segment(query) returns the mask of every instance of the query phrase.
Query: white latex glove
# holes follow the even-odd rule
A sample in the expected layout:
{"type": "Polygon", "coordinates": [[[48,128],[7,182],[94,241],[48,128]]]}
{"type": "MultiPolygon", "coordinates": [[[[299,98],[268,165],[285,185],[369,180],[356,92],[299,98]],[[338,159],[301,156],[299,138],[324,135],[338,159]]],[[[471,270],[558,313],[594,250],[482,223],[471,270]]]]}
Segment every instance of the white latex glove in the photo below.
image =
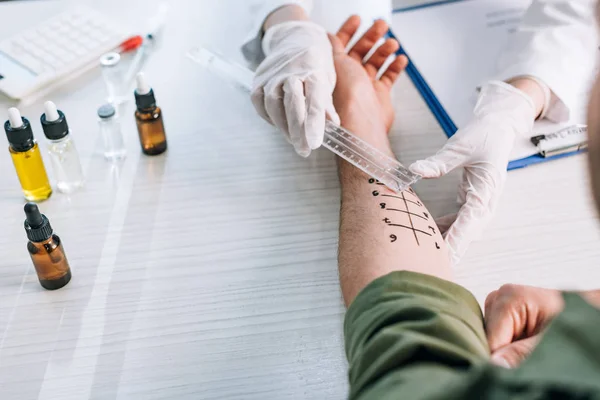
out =
{"type": "Polygon", "coordinates": [[[263,48],[266,58],[257,69],[252,96],[252,101],[260,116],[281,130],[300,156],[308,157],[312,149],[316,149],[322,145],[327,116],[338,125],[340,121],[333,105],[333,95],[336,79],[332,48],[326,31],[320,26],[312,22],[295,21],[278,24],[268,29],[263,39],[263,48]]]}
{"type": "Polygon", "coordinates": [[[455,265],[465,253],[472,241],[478,239],[494,213],[499,199],[502,193],[507,174],[507,166],[517,135],[530,135],[535,118],[535,107],[530,97],[520,90],[503,82],[493,81],[485,85],[482,89],[471,121],[456,133],[436,155],[412,164],[410,169],[426,178],[438,178],[459,167],[464,167],[463,179],[459,187],[458,201],[461,206],[458,214],[440,218],[440,230],[448,228],[444,236],[452,255],[452,261],[455,265]]]}

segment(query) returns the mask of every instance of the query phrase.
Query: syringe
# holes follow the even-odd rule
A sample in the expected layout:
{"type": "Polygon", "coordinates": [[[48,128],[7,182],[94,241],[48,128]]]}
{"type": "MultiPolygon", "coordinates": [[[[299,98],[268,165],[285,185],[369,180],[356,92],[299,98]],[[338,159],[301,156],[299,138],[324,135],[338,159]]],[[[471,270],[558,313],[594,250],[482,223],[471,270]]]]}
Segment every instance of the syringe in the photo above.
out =
{"type": "MultiPolygon", "coordinates": [[[[396,192],[402,192],[422,177],[413,173],[394,158],[388,156],[350,132],[328,120],[326,123],[323,146],[396,192]]],[[[199,47],[189,51],[188,56],[203,67],[245,92],[250,93],[252,89],[253,72],[245,67],[227,60],[223,57],[203,47],[199,47]]]]}

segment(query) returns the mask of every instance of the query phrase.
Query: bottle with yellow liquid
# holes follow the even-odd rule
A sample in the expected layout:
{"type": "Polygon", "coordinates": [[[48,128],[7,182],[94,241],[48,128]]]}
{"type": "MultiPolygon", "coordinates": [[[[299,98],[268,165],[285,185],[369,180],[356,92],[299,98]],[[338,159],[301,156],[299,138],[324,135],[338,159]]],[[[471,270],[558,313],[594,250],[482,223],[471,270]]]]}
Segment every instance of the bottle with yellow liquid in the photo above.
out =
{"type": "Polygon", "coordinates": [[[14,108],[8,109],[9,119],[5,122],[4,127],[9,143],[9,149],[25,198],[29,201],[42,201],[47,199],[51,196],[52,191],[38,145],[34,138],[30,123],[27,119],[22,117],[18,109],[14,108]]]}

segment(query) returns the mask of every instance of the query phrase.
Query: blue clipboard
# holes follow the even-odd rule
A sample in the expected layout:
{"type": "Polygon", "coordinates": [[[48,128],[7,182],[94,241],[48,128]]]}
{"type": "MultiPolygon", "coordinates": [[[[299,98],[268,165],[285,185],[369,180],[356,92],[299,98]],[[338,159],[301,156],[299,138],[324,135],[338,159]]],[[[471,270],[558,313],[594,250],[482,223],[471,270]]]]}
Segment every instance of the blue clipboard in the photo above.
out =
{"type": "MultiPolygon", "coordinates": [[[[457,132],[458,128],[440,102],[417,67],[403,47],[401,47],[397,53],[399,55],[404,55],[409,59],[409,63],[406,69],[406,72],[423,98],[448,138],[452,136],[457,132]]],[[[571,152],[550,157],[544,157],[538,154],[521,159],[512,161],[508,165],[508,171],[513,170],[548,161],[566,157],[585,152],[585,150],[571,152]]],[[[457,2],[466,0],[446,0],[437,2],[409,7],[404,8],[394,9],[392,13],[398,13],[445,4],[457,2]]],[[[389,37],[397,39],[391,29],[388,33],[389,37]]]]}

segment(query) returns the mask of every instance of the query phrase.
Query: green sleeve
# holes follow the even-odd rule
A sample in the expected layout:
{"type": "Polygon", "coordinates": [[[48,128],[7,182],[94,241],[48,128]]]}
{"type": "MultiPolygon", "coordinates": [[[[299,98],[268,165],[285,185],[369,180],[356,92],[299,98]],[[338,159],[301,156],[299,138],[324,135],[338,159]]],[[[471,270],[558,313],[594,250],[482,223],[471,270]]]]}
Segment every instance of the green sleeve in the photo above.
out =
{"type": "Polygon", "coordinates": [[[391,389],[402,386],[403,399],[429,399],[435,393],[443,392],[445,387],[455,380],[456,376],[475,365],[485,363],[489,357],[481,310],[477,302],[470,292],[456,284],[430,276],[406,271],[392,273],[374,281],[360,293],[350,307],[346,316],[344,329],[346,341],[346,352],[350,367],[350,398],[378,399],[397,398],[398,393],[391,389]]]}
{"type": "Polygon", "coordinates": [[[550,325],[540,343],[528,359],[518,368],[510,370],[488,364],[489,354],[481,311],[474,297],[465,289],[452,283],[429,276],[410,272],[395,272],[371,282],[357,297],[348,310],[344,328],[347,356],[349,363],[350,398],[379,400],[394,399],[426,400],[449,399],[509,399],[513,400],[552,399],[600,399],[600,312],[575,294],[565,294],[565,309],[550,325]]]}

